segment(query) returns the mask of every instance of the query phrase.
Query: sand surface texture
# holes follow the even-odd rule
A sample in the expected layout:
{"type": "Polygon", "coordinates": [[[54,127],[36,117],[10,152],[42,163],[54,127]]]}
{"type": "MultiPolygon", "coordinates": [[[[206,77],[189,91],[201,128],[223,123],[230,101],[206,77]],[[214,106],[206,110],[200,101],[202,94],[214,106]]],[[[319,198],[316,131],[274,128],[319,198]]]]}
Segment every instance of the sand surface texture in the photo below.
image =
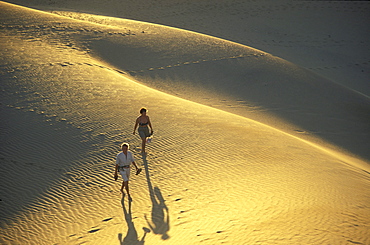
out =
{"type": "Polygon", "coordinates": [[[368,46],[364,30],[369,3],[333,3],[310,1],[299,4],[286,1],[220,1],[216,2],[163,1],[161,7],[153,2],[120,3],[113,1],[34,1],[12,1],[45,11],[41,11],[0,1],[1,155],[0,244],[369,244],[370,197],[369,158],[370,116],[368,46]],[[132,172],[130,184],[133,200],[132,204],[119,191],[121,182],[113,179],[115,157],[122,142],[128,142],[143,172],[136,177],[132,172]],[[134,122],[142,105],[148,108],[155,132],[146,157],[140,155],[141,142],[138,136],[132,134],[134,122]],[[314,38],[325,35],[312,28],[324,13],[332,13],[321,18],[341,22],[340,14],[353,16],[356,29],[344,26],[354,32],[345,39],[339,31],[331,32],[325,42],[314,38]],[[312,23],[304,22],[311,32],[292,35],[301,27],[296,22],[289,27],[277,28],[296,16],[302,19],[315,13],[319,17],[312,23]],[[291,31],[278,43],[272,46],[269,38],[273,34],[281,38],[279,31],[291,31]],[[270,27],[257,21],[267,15],[272,18],[270,27]],[[343,39],[336,48],[332,45],[339,36],[343,39]],[[333,65],[337,68],[323,69],[323,64],[333,65]],[[237,24],[248,22],[239,32],[237,24]],[[302,52],[308,52],[307,59],[302,58],[302,52]],[[218,22],[214,22],[214,15],[220,16],[218,22]]]}

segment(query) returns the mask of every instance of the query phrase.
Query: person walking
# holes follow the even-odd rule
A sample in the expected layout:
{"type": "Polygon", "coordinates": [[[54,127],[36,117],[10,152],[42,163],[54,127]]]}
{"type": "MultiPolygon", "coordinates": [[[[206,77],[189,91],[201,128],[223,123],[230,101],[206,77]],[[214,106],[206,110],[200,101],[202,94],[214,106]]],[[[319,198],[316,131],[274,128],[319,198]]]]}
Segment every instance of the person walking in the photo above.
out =
{"type": "Polygon", "coordinates": [[[136,170],[136,175],[137,175],[141,172],[141,168],[138,168],[133,155],[131,151],[129,151],[129,144],[124,142],[121,146],[122,152],[118,153],[116,159],[116,164],[115,168],[114,179],[117,180],[118,178],[118,173],[119,171],[121,175],[123,180],[121,188],[121,193],[124,194],[123,188],[124,189],[125,187],[128,196],[128,200],[132,202],[132,199],[129,191],[129,187],[130,167],[131,163],[135,166],[136,170]]]}
{"type": "Polygon", "coordinates": [[[142,141],[142,149],[141,151],[142,155],[146,155],[145,147],[146,147],[147,138],[151,136],[153,133],[154,132],[151,123],[149,116],[145,113],[147,113],[147,109],[145,108],[141,108],[140,113],[141,115],[137,118],[135,123],[134,130],[133,134],[135,135],[135,132],[138,127],[138,132],[142,141]],[[149,134],[149,126],[151,131],[149,134]]]}

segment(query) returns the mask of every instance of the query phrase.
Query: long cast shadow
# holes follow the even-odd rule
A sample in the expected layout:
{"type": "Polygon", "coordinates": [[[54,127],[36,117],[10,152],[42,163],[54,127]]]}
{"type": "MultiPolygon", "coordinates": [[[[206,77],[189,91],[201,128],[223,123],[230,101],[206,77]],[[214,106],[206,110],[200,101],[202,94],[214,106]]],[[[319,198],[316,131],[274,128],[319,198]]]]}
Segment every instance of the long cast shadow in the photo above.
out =
{"type": "Polygon", "coordinates": [[[145,157],[143,159],[145,172],[147,180],[150,197],[152,202],[152,207],[151,220],[150,222],[145,214],[145,218],[148,225],[155,235],[156,234],[161,235],[162,240],[166,240],[171,237],[167,234],[170,229],[169,211],[164,199],[158,186],[153,188],[150,178],[149,172],[148,163],[145,157]]]}
{"type": "Polygon", "coordinates": [[[147,228],[143,227],[144,233],[144,234],[140,241],[138,238],[138,234],[134,225],[134,223],[132,220],[131,206],[131,202],[129,202],[128,206],[128,210],[126,209],[124,201],[124,196],[123,194],[121,201],[125,219],[127,224],[128,230],[126,235],[123,239],[122,233],[118,233],[118,238],[120,242],[121,245],[142,245],[146,242],[144,240],[146,236],[146,234],[150,232],[151,231],[147,228]]]}

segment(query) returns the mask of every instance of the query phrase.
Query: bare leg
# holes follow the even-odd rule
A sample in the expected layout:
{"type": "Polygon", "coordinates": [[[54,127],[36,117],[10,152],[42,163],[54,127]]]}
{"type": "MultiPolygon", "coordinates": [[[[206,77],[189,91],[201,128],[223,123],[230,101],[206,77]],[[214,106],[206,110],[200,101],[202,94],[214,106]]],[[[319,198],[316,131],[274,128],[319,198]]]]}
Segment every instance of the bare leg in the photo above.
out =
{"type": "Polygon", "coordinates": [[[145,154],[145,148],[146,142],[146,138],[145,137],[140,139],[142,139],[142,154],[145,154]]]}
{"type": "Polygon", "coordinates": [[[129,200],[132,201],[132,199],[130,195],[129,189],[129,185],[128,181],[125,181],[124,184],[128,197],[129,200]]]}
{"type": "Polygon", "coordinates": [[[124,182],[124,186],[128,195],[130,195],[129,190],[128,181],[124,181],[123,184],[124,182]]]}
{"type": "Polygon", "coordinates": [[[123,180],[122,185],[120,190],[122,194],[124,194],[123,190],[124,188],[125,183],[124,185],[125,181],[124,182],[123,180]]]}

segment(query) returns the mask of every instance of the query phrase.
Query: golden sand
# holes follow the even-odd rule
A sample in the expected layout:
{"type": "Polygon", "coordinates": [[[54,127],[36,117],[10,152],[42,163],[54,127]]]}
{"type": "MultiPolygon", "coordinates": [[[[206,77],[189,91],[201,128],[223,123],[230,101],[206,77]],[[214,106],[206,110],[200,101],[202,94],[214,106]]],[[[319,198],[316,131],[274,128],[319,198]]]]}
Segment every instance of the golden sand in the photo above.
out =
{"type": "Polygon", "coordinates": [[[1,169],[2,175],[1,244],[338,244],[369,244],[369,174],[366,170],[368,161],[346,156],[334,146],[321,145],[249,118],[171,95],[143,85],[124,72],[93,56],[88,44],[109,34],[106,28],[112,28],[112,35],[121,36],[127,31],[62,17],[2,3],[0,9],[16,17],[3,17],[1,74],[3,90],[2,109],[2,148],[1,169]],[[119,193],[120,181],[114,182],[113,175],[115,158],[121,142],[129,142],[137,163],[145,170],[136,177],[132,172],[130,185],[133,199],[132,204],[119,193]],[[134,121],[141,106],[147,106],[155,132],[153,142],[148,145],[147,158],[140,157],[140,139],[132,134],[134,121]]]}

